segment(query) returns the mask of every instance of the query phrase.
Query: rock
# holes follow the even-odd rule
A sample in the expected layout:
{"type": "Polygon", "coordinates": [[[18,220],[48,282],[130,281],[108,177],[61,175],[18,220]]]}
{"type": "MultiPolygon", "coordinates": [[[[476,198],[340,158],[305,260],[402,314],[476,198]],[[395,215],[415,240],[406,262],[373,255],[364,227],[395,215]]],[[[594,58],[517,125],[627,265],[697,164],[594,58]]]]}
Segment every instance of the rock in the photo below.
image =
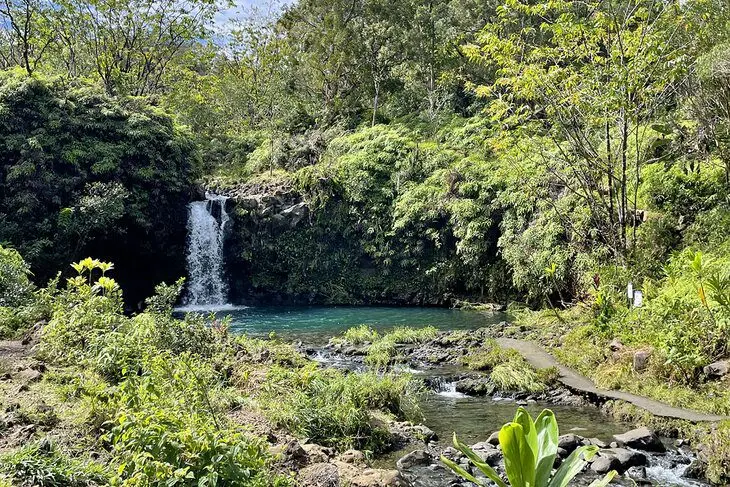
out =
{"type": "Polygon", "coordinates": [[[648,367],[648,363],[651,356],[651,352],[646,350],[642,350],[634,353],[633,360],[633,368],[635,372],[642,372],[648,367]]]}
{"type": "Polygon", "coordinates": [[[730,374],[730,358],[725,360],[718,361],[704,367],[703,371],[708,377],[713,378],[721,378],[729,374],[730,374]]]}
{"type": "Polygon", "coordinates": [[[597,446],[599,448],[606,448],[606,443],[597,438],[590,438],[589,440],[591,445],[597,446]]]}
{"type": "Polygon", "coordinates": [[[309,210],[308,206],[305,202],[301,202],[287,208],[280,212],[280,215],[289,222],[290,226],[294,227],[308,214],[309,210]]]}
{"type": "Polygon", "coordinates": [[[590,469],[596,473],[601,474],[607,473],[612,470],[616,470],[620,467],[620,463],[618,459],[614,456],[608,455],[604,456],[599,454],[590,465],[590,469]]]}
{"type": "Polygon", "coordinates": [[[16,374],[16,379],[20,380],[26,383],[31,383],[39,381],[42,377],[42,372],[32,368],[28,368],[20,371],[16,374]]]}
{"type": "Polygon", "coordinates": [[[316,444],[306,444],[302,446],[308,457],[309,463],[325,463],[335,455],[333,449],[316,444]]]}
{"type": "Polygon", "coordinates": [[[456,382],[455,387],[456,391],[465,394],[473,396],[484,396],[493,394],[495,390],[495,385],[487,378],[481,378],[477,379],[467,378],[456,382]]]}
{"type": "Polygon", "coordinates": [[[397,467],[399,471],[410,469],[417,466],[431,465],[434,461],[434,457],[429,452],[422,450],[416,450],[406,455],[397,461],[397,467]]]}
{"type": "Polygon", "coordinates": [[[417,450],[401,458],[397,463],[397,467],[403,482],[409,487],[443,487],[457,484],[459,480],[453,472],[446,468],[428,452],[421,450],[417,450]]]}
{"type": "Polygon", "coordinates": [[[301,469],[298,476],[298,485],[305,487],[339,487],[340,485],[339,473],[337,467],[330,463],[317,463],[301,469]]]}
{"type": "Polygon", "coordinates": [[[660,452],[665,452],[666,448],[657,435],[646,427],[642,427],[630,431],[620,435],[614,435],[614,439],[621,445],[645,451],[660,452]]]}
{"type": "Polygon", "coordinates": [[[496,431],[490,435],[486,441],[488,443],[495,446],[499,445],[499,433],[500,432],[496,431]]]}
{"type": "Polygon", "coordinates": [[[702,460],[696,459],[690,463],[690,464],[685,470],[682,475],[682,477],[690,479],[701,480],[705,479],[707,466],[702,460]]]}
{"type": "Polygon", "coordinates": [[[432,430],[424,425],[416,425],[411,427],[411,431],[415,434],[415,436],[424,442],[427,443],[438,440],[438,435],[432,430]]]}
{"type": "Polygon", "coordinates": [[[493,445],[487,442],[480,442],[472,445],[471,449],[486,463],[492,466],[498,465],[502,457],[502,452],[493,445]]]}
{"type": "Polygon", "coordinates": [[[557,452],[557,457],[555,458],[566,458],[569,454],[569,453],[566,449],[558,447],[557,452]]]}
{"type": "Polygon", "coordinates": [[[349,480],[348,485],[352,487],[393,487],[403,485],[405,484],[401,479],[399,472],[396,470],[366,469],[365,471],[349,480]]]}
{"type": "Polygon", "coordinates": [[[365,457],[364,453],[358,450],[351,449],[346,451],[337,457],[337,459],[345,463],[356,465],[365,465],[365,457]]]}
{"type": "Polygon", "coordinates": [[[621,474],[632,467],[644,466],[647,465],[647,457],[643,453],[633,450],[622,448],[611,449],[601,450],[600,455],[603,456],[614,456],[618,461],[620,466],[615,469],[621,474]]]}
{"type": "Polygon", "coordinates": [[[652,485],[652,483],[647,477],[646,467],[641,466],[632,467],[625,473],[629,478],[633,480],[639,485],[652,485]]]}
{"type": "Polygon", "coordinates": [[[609,349],[613,352],[617,352],[621,351],[624,347],[622,343],[616,338],[615,338],[610,342],[609,347],[609,349]]]}
{"type": "Polygon", "coordinates": [[[292,440],[284,444],[276,445],[270,447],[270,452],[280,463],[291,467],[295,467],[301,465],[306,464],[308,459],[307,453],[297,440],[292,440]]]}
{"type": "Polygon", "coordinates": [[[574,434],[568,434],[562,435],[558,438],[558,447],[561,448],[569,454],[579,447],[582,443],[582,438],[574,434]]]}

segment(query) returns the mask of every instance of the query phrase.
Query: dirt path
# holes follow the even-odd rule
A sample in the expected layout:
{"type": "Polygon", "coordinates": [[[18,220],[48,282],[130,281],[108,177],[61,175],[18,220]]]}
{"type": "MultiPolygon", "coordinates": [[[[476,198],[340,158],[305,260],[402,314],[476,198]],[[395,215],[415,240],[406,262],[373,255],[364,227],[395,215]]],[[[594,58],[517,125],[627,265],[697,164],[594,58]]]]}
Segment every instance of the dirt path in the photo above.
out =
{"type": "Polygon", "coordinates": [[[729,418],[722,416],[702,413],[681,408],[673,407],[664,403],[641,396],[619,391],[599,389],[591,380],[581,375],[572,369],[562,365],[550,354],[539,345],[529,341],[506,338],[498,338],[498,342],[502,347],[515,350],[524,356],[531,365],[537,368],[557,367],[560,372],[559,381],[569,389],[575,392],[592,395],[604,399],[616,399],[628,402],[651,413],[656,416],[679,419],[695,422],[716,422],[729,418]]]}

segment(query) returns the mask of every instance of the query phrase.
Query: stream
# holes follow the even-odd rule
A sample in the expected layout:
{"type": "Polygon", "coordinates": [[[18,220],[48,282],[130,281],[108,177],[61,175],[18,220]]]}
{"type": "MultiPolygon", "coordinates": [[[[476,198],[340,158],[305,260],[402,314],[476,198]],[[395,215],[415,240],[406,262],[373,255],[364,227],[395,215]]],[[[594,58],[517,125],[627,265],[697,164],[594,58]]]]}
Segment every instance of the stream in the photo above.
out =
{"type": "MultiPolygon", "coordinates": [[[[323,348],[331,337],[339,335],[349,328],[365,323],[382,333],[398,326],[422,327],[431,325],[441,330],[476,329],[498,323],[506,318],[504,314],[437,308],[372,307],[346,306],[278,306],[236,307],[227,305],[216,314],[222,318],[228,315],[232,332],[264,337],[273,333],[283,340],[290,341],[309,351],[311,357],[324,365],[355,370],[363,368],[361,363],[323,352],[323,348]]],[[[448,379],[464,369],[449,367],[439,367],[427,369],[413,369],[406,367],[404,371],[432,382],[440,383],[437,391],[424,394],[419,402],[424,424],[437,434],[442,444],[449,444],[454,431],[467,445],[483,441],[513,417],[518,403],[510,398],[472,397],[456,392],[448,379]]],[[[561,434],[572,433],[588,438],[596,438],[607,443],[611,441],[613,435],[628,431],[632,426],[614,421],[592,406],[549,405],[558,418],[561,434]]],[[[657,485],[670,486],[696,486],[701,484],[680,477],[686,465],[664,464],[660,462],[646,470],[649,478],[657,485]]],[[[392,469],[396,460],[418,447],[410,445],[404,449],[376,459],[375,466],[392,469]]],[[[525,407],[535,415],[547,405],[531,401],[525,407]]],[[[671,447],[671,440],[666,440],[667,445],[671,447]]]]}

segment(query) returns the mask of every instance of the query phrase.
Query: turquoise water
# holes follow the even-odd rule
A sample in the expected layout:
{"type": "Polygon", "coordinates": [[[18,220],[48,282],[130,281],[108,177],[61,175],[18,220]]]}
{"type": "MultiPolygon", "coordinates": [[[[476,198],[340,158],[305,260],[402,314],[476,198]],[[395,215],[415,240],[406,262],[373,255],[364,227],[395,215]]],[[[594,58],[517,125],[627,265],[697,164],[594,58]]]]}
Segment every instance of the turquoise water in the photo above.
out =
{"type": "Polygon", "coordinates": [[[267,335],[272,332],[287,340],[302,340],[308,342],[325,342],[333,336],[339,335],[349,328],[365,323],[381,332],[397,326],[426,327],[432,326],[442,329],[476,329],[505,320],[504,314],[440,308],[381,307],[335,306],[255,306],[217,312],[218,317],[230,316],[231,331],[253,335],[267,335]]]}

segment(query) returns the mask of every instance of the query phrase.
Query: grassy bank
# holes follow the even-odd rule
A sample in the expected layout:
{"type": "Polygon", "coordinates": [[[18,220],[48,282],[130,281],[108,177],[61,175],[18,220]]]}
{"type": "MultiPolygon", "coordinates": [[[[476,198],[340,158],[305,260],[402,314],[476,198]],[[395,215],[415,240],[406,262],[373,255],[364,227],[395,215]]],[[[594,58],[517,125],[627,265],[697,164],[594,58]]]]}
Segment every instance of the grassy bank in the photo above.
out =
{"type": "MultiPolygon", "coordinates": [[[[730,343],[727,332],[730,321],[730,281],[726,272],[730,266],[725,246],[707,254],[687,249],[672,256],[661,279],[644,279],[640,286],[644,295],[643,307],[628,307],[623,287],[628,279],[626,270],[606,269],[599,277],[601,282],[584,301],[563,310],[525,311],[515,312],[516,321],[528,329],[528,334],[548,347],[560,361],[589,377],[601,388],[615,389],[642,395],[676,406],[723,415],[730,415],[730,375],[716,374],[706,366],[730,357],[730,343]]],[[[730,434],[730,422],[721,423],[716,430],[679,425],[666,425],[664,421],[638,416],[641,422],[668,429],[694,440],[707,459],[708,478],[717,483],[730,482],[730,434]]]]}

